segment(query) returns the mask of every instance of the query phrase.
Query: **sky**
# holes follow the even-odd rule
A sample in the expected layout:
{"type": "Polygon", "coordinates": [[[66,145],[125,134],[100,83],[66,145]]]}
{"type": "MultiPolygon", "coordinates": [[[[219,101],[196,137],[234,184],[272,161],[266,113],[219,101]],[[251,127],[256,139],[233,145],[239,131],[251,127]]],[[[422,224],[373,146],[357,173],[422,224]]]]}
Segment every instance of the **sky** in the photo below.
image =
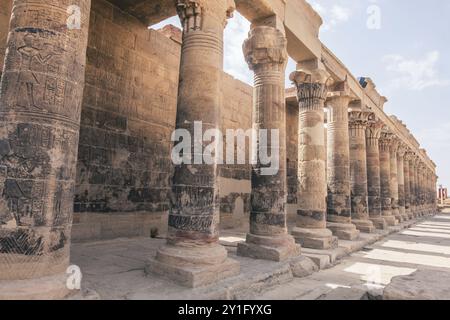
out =
{"type": "MultiPolygon", "coordinates": [[[[437,165],[438,183],[450,188],[450,168],[449,164],[450,152],[450,0],[307,0],[323,18],[324,22],[320,32],[320,39],[348,68],[355,77],[368,76],[375,82],[378,91],[389,99],[385,106],[385,113],[395,115],[404,122],[431,158],[437,165]]],[[[245,62],[242,52],[242,44],[249,31],[250,23],[237,13],[230,19],[224,34],[225,47],[224,68],[226,72],[251,85],[253,76],[245,62]]],[[[296,69],[294,61],[290,60],[286,72],[286,85],[290,86],[288,75],[296,69]]],[[[178,19],[173,17],[154,27],[156,28],[169,23],[180,26],[178,19]]]]}

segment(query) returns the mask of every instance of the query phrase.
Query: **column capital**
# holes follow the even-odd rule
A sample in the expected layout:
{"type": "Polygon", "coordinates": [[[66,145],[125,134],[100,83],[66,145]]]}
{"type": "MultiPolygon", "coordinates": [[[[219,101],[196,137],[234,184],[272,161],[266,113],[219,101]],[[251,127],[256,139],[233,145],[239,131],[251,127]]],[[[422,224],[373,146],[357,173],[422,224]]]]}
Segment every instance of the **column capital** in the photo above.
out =
{"type": "Polygon", "coordinates": [[[393,134],[386,130],[382,129],[381,134],[381,136],[379,140],[380,149],[384,151],[388,151],[390,150],[390,146],[392,142],[393,136],[393,134]]]}
{"type": "Polygon", "coordinates": [[[400,142],[397,152],[397,155],[402,158],[404,158],[406,154],[408,148],[404,143],[400,142]]]}
{"type": "Polygon", "coordinates": [[[254,70],[264,65],[284,65],[287,61],[288,56],[287,53],[287,39],[281,31],[273,27],[267,26],[259,26],[250,30],[248,38],[244,41],[243,48],[244,55],[250,69],[254,70]]]}
{"type": "Polygon", "coordinates": [[[383,123],[378,119],[376,117],[374,113],[372,113],[369,117],[369,121],[366,130],[366,138],[370,141],[374,140],[378,142],[378,141],[381,137],[381,131],[383,127],[383,123]]]}
{"type": "Polygon", "coordinates": [[[185,34],[194,31],[203,30],[209,28],[208,24],[205,23],[204,18],[208,15],[213,17],[213,20],[222,22],[221,23],[224,29],[227,23],[227,19],[232,17],[236,6],[234,0],[224,0],[226,1],[218,0],[175,0],[177,13],[181,21],[183,28],[183,33],[185,34]]]}
{"type": "Polygon", "coordinates": [[[329,85],[331,84],[333,80],[328,72],[322,69],[316,69],[312,71],[303,69],[292,72],[289,79],[297,86],[297,94],[299,102],[299,108],[304,109],[317,110],[323,108],[327,95],[329,85]]]}
{"type": "Polygon", "coordinates": [[[399,138],[394,134],[392,136],[391,142],[389,146],[389,151],[390,149],[391,154],[396,155],[401,142],[399,138]]]}
{"type": "Polygon", "coordinates": [[[351,110],[350,108],[349,113],[349,127],[352,128],[360,128],[364,129],[368,127],[368,126],[371,122],[371,117],[374,117],[374,114],[372,113],[360,110],[351,110]]]}

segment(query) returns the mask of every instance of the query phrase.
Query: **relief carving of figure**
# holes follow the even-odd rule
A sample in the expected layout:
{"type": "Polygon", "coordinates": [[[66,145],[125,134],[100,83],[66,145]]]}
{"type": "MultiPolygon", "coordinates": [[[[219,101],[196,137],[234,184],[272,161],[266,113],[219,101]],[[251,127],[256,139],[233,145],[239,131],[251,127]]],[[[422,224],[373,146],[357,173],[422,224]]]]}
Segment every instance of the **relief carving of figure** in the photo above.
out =
{"type": "Polygon", "coordinates": [[[54,56],[59,54],[57,53],[49,53],[44,57],[42,54],[41,49],[34,47],[34,40],[35,36],[32,34],[26,34],[23,39],[24,45],[17,48],[17,51],[20,53],[21,59],[19,70],[19,75],[18,79],[17,88],[18,94],[25,85],[27,94],[26,98],[27,100],[27,107],[41,109],[36,103],[35,98],[35,87],[40,84],[39,80],[32,68],[33,64],[33,61],[37,60],[40,64],[44,65],[54,56]]]}

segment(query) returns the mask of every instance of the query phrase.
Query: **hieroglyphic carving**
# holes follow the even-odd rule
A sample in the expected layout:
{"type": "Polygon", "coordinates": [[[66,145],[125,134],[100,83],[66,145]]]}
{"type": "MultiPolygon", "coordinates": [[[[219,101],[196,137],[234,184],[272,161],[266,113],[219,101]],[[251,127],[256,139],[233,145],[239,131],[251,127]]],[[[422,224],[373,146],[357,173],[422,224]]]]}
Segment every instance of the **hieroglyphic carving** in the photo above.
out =
{"type": "Polygon", "coordinates": [[[64,266],[68,261],[69,230],[72,218],[79,122],[84,81],[84,67],[90,4],[90,0],[79,0],[73,1],[84,9],[81,30],[67,30],[67,1],[49,1],[45,3],[28,0],[16,0],[13,8],[5,67],[1,83],[0,100],[0,147],[0,165],[2,169],[0,206],[3,210],[0,219],[0,279],[19,279],[45,276],[64,271],[64,266]],[[19,270],[10,267],[19,258],[24,266],[19,270]]]}

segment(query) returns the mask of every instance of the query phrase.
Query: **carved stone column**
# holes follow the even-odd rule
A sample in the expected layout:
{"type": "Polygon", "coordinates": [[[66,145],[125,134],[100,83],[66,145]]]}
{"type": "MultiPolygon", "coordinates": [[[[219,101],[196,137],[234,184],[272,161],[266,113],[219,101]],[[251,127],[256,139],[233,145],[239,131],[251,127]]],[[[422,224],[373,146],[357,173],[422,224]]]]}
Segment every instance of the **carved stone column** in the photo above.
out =
{"type": "Polygon", "coordinates": [[[352,222],[360,232],[371,233],[375,231],[374,223],[369,218],[368,201],[367,168],[366,145],[366,130],[369,120],[370,113],[357,110],[352,110],[349,114],[350,157],[351,198],[352,222]]]}
{"type": "Polygon", "coordinates": [[[359,237],[359,232],[351,222],[351,201],[350,178],[349,138],[348,123],[348,108],[349,104],[352,99],[349,94],[345,87],[344,90],[329,92],[327,103],[328,110],[327,135],[327,184],[328,188],[327,207],[327,227],[332,231],[334,235],[343,240],[353,240],[359,237]]]}
{"type": "Polygon", "coordinates": [[[64,1],[15,0],[10,25],[4,71],[1,81],[0,96],[0,208],[0,299],[54,299],[61,298],[68,294],[65,271],[69,265],[71,228],[73,212],[73,201],[81,109],[83,93],[90,6],[90,0],[73,0],[69,5],[77,5],[81,13],[79,27],[69,28],[67,24],[68,17],[67,10],[69,3],[64,1]]]}
{"type": "Polygon", "coordinates": [[[408,219],[412,219],[413,215],[411,211],[411,201],[410,180],[410,164],[409,166],[410,158],[410,152],[409,150],[405,153],[404,160],[404,185],[405,205],[405,213],[408,215],[408,219]]]}
{"type": "Polygon", "coordinates": [[[380,170],[380,159],[379,142],[381,135],[382,123],[374,118],[369,124],[366,130],[366,146],[367,168],[368,194],[369,218],[374,224],[376,228],[382,230],[387,229],[387,223],[382,215],[381,204],[381,193],[380,170]]]}
{"type": "Polygon", "coordinates": [[[398,189],[398,199],[399,213],[402,218],[404,221],[409,220],[409,217],[406,212],[405,203],[405,186],[404,163],[404,157],[406,152],[406,148],[407,147],[402,144],[400,144],[397,153],[397,167],[398,189]]]}
{"type": "Polygon", "coordinates": [[[423,216],[424,214],[424,173],[425,167],[424,165],[421,161],[417,167],[418,179],[417,185],[418,189],[418,204],[420,215],[423,216]]]}
{"type": "Polygon", "coordinates": [[[399,222],[403,222],[403,217],[400,215],[398,202],[399,198],[398,174],[397,165],[397,153],[400,142],[397,137],[393,137],[389,148],[390,154],[390,188],[391,198],[392,214],[399,222]]]}
{"type": "Polygon", "coordinates": [[[261,259],[280,261],[300,254],[300,246],[296,244],[294,238],[288,234],[286,220],[287,187],[286,180],[286,117],[284,79],[287,57],[286,45],[287,41],[283,33],[274,27],[266,26],[259,26],[252,29],[249,34],[249,38],[244,42],[244,54],[251,70],[255,73],[253,116],[253,127],[257,136],[261,137],[260,132],[267,130],[269,134],[273,130],[277,130],[279,137],[277,145],[263,144],[260,137],[256,146],[257,155],[263,148],[265,152],[270,149],[272,157],[278,157],[279,168],[274,172],[264,172],[266,165],[262,165],[260,161],[253,165],[252,172],[252,186],[250,222],[250,231],[247,235],[245,243],[239,243],[237,251],[238,255],[261,259]]]}
{"type": "Polygon", "coordinates": [[[398,224],[398,222],[392,214],[392,201],[390,187],[390,176],[391,172],[390,167],[390,145],[392,141],[392,134],[383,131],[379,142],[380,162],[380,173],[381,191],[382,213],[384,219],[385,219],[389,226],[394,226],[398,224]]]}
{"type": "Polygon", "coordinates": [[[420,203],[419,184],[419,173],[420,159],[417,155],[414,160],[414,165],[413,163],[414,169],[413,168],[414,180],[414,195],[415,203],[414,201],[415,207],[415,213],[416,217],[420,217],[421,216],[420,207],[420,203]]]}
{"type": "Polygon", "coordinates": [[[410,201],[411,205],[410,206],[410,210],[414,218],[418,217],[417,216],[416,197],[416,175],[415,173],[416,169],[415,164],[416,158],[415,154],[411,151],[409,164],[410,182],[410,201]]]}
{"type": "MultiPolygon", "coordinates": [[[[185,286],[195,287],[215,282],[219,280],[239,273],[239,263],[227,257],[227,250],[219,244],[219,218],[218,167],[216,161],[212,164],[207,164],[203,161],[194,161],[202,152],[198,147],[199,143],[203,147],[211,142],[193,141],[194,147],[189,155],[195,164],[184,163],[176,166],[173,181],[167,243],[157,251],[156,257],[148,260],[146,270],[172,279],[185,286]]],[[[206,0],[178,0],[177,9],[183,28],[183,37],[181,58],[179,91],[176,128],[189,131],[194,138],[194,122],[202,121],[203,132],[209,129],[218,129],[220,121],[223,60],[223,32],[227,19],[232,13],[234,4],[232,1],[206,0]]]]}
{"type": "Polygon", "coordinates": [[[318,249],[329,249],[337,246],[337,238],[333,237],[331,231],[326,228],[326,199],[327,193],[325,171],[325,159],[324,116],[324,105],[327,94],[327,84],[329,76],[325,71],[317,69],[311,72],[303,70],[292,73],[290,77],[297,87],[299,104],[299,153],[298,157],[299,197],[296,228],[293,229],[292,234],[298,243],[304,247],[318,249]]]}

